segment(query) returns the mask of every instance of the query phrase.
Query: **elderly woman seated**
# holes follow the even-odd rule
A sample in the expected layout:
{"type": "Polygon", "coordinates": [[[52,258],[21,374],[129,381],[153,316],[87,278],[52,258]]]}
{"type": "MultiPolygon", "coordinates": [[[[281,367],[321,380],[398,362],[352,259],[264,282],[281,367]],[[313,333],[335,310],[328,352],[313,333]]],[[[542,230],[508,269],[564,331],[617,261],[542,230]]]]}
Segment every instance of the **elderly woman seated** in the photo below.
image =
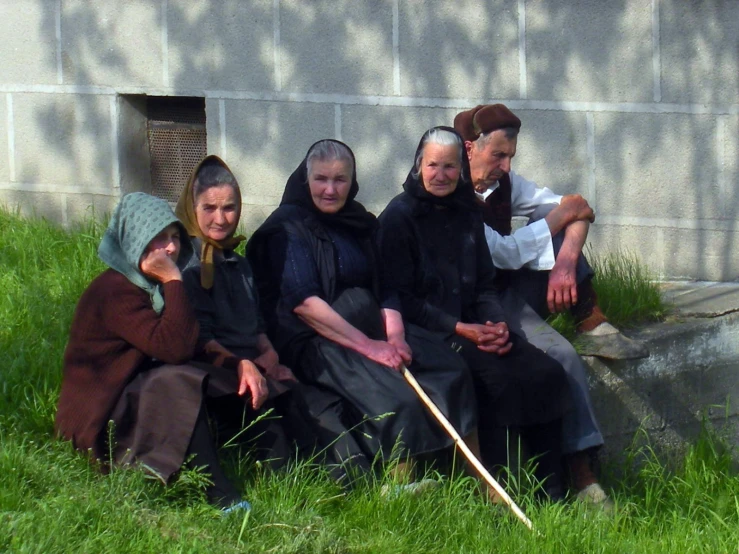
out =
{"type": "MultiPolygon", "coordinates": [[[[247,399],[252,415],[269,399],[267,406],[274,407],[288,436],[294,440],[305,455],[312,457],[317,450],[328,464],[336,480],[343,480],[349,467],[354,474],[369,470],[369,463],[340,420],[342,399],[326,391],[298,383],[290,369],[280,363],[279,357],[266,334],[250,264],[234,250],[245,237],[235,235],[241,212],[241,195],[237,180],[224,162],[216,156],[208,156],[195,169],[180,198],[176,212],[191,236],[196,253],[184,273],[185,284],[200,324],[199,340],[204,348],[198,359],[231,369],[235,377],[238,373],[238,396],[231,396],[230,403],[223,399],[211,406],[214,411],[233,411],[238,416],[244,409],[243,399],[247,399]]],[[[231,417],[224,420],[239,421],[238,417],[231,417]]]]}
{"type": "Polygon", "coordinates": [[[535,454],[540,454],[538,477],[547,479],[545,489],[554,499],[563,496],[559,455],[562,415],[570,407],[571,399],[563,368],[554,360],[508,330],[493,282],[495,271],[485,238],[482,215],[475,207],[475,198],[462,139],[452,128],[432,128],[424,134],[417,149],[413,166],[403,186],[404,192],[395,197],[380,216],[379,241],[384,282],[398,292],[404,318],[436,334],[466,361],[473,375],[478,400],[480,444],[490,462],[504,461],[505,457],[497,457],[494,446],[497,428],[519,429],[535,454]]]}
{"type": "Polygon", "coordinates": [[[288,179],[280,206],[266,221],[247,244],[247,255],[252,262],[266,317],[267,329],[281,356],[304,381],[340,396],[345,401],[344,419],[367,454],[398,462],[399,473],[409,476],[413,457],[445,448],[453,444],[397,370],[407,363],[428,393],[461,433],[475,437],[475,401],[468,373],[458,357],[421,328],[404,325],[391,291],[380,290],[373,238],[377,219],[355,200],[358,190],[354,155],[344,143],[325,139],[311,146],[305,158],[288,179]]]}
{"type": "Polygon", "coordinates": [[[206,491],[210,502],[227,510],[249,507],[221,470],[206,416],[205,403],[211,372],[206,368],[184,365],[194,356],[198,334],[198,324],[186,295],[180,272],[193,252],[187,233],[165,201],[143,193],[133,193],[123,197],[116,209],[99,247],[98,255],[109,268],[94,280],[80,298],[74,317],[64,358],[63,377],[56,421],[57,433],[73,442],[74,446],[105,462],[123,464],[136,463],[165,483],[184,465],[206,468],[213,483],[206,491]],[[109,434],[109,420],[115,425],[109,434]]]}

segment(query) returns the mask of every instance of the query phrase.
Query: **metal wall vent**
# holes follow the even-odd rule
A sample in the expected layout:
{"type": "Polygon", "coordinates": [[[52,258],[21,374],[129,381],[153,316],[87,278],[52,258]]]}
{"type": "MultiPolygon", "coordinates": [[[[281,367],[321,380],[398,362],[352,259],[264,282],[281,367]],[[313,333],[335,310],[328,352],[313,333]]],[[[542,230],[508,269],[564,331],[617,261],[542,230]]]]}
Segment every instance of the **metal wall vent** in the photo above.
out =
{"type": "Polygon", "coordinates": [[[173,203],[177,201],[182,190],[195,167],[207,155],[207,143],[205,109],[205,98],[177,97],[147,97],[147,108],[148,120],[147,127],[151,164],[152,194],[173,203]]]}

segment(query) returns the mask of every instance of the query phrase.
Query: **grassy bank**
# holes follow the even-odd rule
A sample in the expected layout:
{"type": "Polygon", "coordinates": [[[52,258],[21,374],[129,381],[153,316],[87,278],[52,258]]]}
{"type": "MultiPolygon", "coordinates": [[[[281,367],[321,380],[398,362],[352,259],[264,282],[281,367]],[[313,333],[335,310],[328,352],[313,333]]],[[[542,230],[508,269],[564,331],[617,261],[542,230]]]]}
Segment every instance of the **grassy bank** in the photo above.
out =
{"type": "Polygon", "coordinates": [[[637,468],[607,482],[620,508],[613,519],[590,514],[577,504],[540,505],[526,495],[518,499],[541,533],[537,537],[510,516],[483,503],[469,478],[445,479],[442,487],[421,498],[383,499],[377,483],[365,484],[345,495],[320,470],[303,464],[286,473],[269,474],[239,455],[229,455],[227,467],[256,509],[247,517],[222,518],[199,498],[196,475],[190,474],[167,490],[135,470],[118,470],[104,477],[66,443],[52,438],[52,427],[61,374],[61,358],[76,301],[86,286],[103,268],[95,253],[101,230],[93,224],[69,233],[39,221],[26,221],[0,210],[0,352],[4,353],[0,377],[0,552],[312,552],[351,553],[506,552],[735,552],[739,541],[739,478],[730,471],[730,458],[708,436],[689,449],[684,459],[670,472],[643,446],[629,454],[640,461],[637,468]]]}

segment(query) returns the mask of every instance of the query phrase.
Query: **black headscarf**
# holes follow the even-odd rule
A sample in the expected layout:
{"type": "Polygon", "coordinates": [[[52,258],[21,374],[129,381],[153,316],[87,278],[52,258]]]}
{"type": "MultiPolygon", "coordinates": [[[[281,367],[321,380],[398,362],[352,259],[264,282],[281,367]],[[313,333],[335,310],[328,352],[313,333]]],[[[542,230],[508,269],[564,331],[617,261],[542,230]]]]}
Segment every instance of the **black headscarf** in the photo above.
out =
{"type": "Polygon", "coordinates": [[[425,142],[430,133],[436,130],[442,130],[452,133],[458,137],[464,146],[462,138],[453,128],[446,126],[437,126],[426,131],[420,141],[414,156],[414,163],[403,185],[403,189],[415,200],[418,207],[424,206],[429,207],[434,205],[465,210],[479,210],[476,201],[476,197],[471,179],[469,161],[462,145],[461,172],[456,189],[449,195],[442,197],[435,196],[427,191],[423,184],[420,169],[416,175],[415,163],[422,151],[425,142]]]}
{"type": "Polygon", "coordinates": [[[327,226],[342,228],[361,237],[369,236],[377,225],[376,217],[365,209],[363,205],[355,200],[359,187],[356,176],[356,161],[352,150],[342,142],[331,139],[324,139],[344,146],[351,155],[353,165],[352,180],[350,190],[345,204],[337,213],[327,214],[320,211],[315,205],[311,196],[308,181],[307,162],[309,153],[320,141],[313,144],[299,166],[288,178],[280,205],[289,205],[298,206],[310,212],[314,217],[327,226]]]}

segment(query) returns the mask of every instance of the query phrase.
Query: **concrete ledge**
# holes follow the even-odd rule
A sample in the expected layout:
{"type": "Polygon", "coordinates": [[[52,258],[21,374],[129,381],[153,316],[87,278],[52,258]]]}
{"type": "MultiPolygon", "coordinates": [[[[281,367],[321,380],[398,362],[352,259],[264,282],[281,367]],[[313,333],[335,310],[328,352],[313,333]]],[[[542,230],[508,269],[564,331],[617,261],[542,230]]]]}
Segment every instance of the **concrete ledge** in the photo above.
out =
{"type": "Polygon", "coordinates": [[[671,321],[650,325],[628,334],[647,343],[651,353],[648,359],[628,361],[609,361],[591,357],[583,357],[591,370],[591,393],[602,430],[606,439],[603,456],[615,460],[622,458],[624,448],[631,444],[640,426],[646,432],[656,450],[663,454],[680,452],[686,443],[696,439],[704,421],[710,422],[732,444],[739,443],[739,323],[739,314],[736,310],[739,293],[739,284],[692,284],[691,291],[683,290],[683,302],[688,305],[687,313],[682,313],[679,304],[671,321]],[[691,317],[690,310],[706,315],[713,315],[714,311],[705,307],[712,302],[725,314],[714,317],[691,317]]]}

